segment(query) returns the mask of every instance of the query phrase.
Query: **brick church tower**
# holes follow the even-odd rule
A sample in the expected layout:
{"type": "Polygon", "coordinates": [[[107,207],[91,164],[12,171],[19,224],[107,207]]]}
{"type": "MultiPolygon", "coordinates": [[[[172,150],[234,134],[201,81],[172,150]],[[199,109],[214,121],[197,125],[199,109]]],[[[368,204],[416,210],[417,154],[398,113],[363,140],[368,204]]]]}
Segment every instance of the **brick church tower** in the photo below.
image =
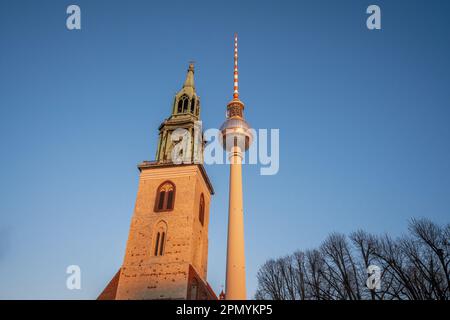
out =
{"type": "Polygon", "coordinates": [[[210,199],[214,192],[202,163],[204,142],[198,123],[200,116],[200,99],[196,92],[194,82],[194,65],[190,64],[183,87],[175,96],[170,117],[163,122],[159,128],[159,141],[155,161],[145,161],[138,165],[140,173],[137,197],[130,228],[126,251],[122,266],[97,299],[103,300],[125,299],[218,299],[207,282],[208,234],[210,199]]]}

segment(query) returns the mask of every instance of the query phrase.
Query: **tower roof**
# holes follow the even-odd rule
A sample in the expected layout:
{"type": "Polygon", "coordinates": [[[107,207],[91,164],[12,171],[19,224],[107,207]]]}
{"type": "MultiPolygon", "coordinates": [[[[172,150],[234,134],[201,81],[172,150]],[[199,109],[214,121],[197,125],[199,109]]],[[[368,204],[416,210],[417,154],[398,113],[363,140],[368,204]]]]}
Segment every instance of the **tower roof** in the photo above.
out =
{"type": "Polygon", "coordinates": [[[190,62],[187,71],[186,77],[182,87],[176,94],[177,98],[185,94],[191,98],[194,96],[197,97],[196,93],[194,77],[194,72],[195,74],[194,67],[194,62],[190,62]]]}
{"type": "Polygon", "coordinates": [[[195,91],[194,74],[194,63],[192,62],[190,62],[187,72],[186,78],[184,84],[183,83],[183,88],[190,87],[194,89],[195,91]]]}

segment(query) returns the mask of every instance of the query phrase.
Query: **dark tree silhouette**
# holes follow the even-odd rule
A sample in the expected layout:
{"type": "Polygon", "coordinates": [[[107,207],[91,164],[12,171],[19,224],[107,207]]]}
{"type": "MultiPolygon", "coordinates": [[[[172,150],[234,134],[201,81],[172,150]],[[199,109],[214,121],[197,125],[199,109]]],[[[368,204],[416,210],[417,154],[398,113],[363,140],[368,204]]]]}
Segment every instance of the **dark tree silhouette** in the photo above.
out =
{"type": "Polygon", "coordinates": [[[396,239],[387,235],[376,236],[361,230],[354,232],[348,237],[338,233],[331,234],[318,249],[297,252],[282,258],[269,260],[260,269],[257,276],[258,286],[255,299],[284,300],[445,300],[450,299],[450,224],[441,227],[427,219],[412,219],[409,224],[409,234],[396,239]],[[369,275],[368,268],[373,265],[379,267],[381,284],[379,289],[369,289],[366,284],[369,275]]]}

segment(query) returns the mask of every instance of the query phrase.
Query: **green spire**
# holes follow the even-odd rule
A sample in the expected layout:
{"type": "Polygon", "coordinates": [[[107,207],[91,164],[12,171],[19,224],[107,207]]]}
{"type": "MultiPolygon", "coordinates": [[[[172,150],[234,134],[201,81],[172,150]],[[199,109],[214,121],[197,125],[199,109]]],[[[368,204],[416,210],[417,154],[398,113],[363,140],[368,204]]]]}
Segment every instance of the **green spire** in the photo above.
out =
{"type": "Polygon", "coordinates": [[[183,88],[190,87],[194,89],[195,89],[194,78],[194,64],[195,63],[191,62],[188,69],[186,79],[184,83],[183,88]]]}

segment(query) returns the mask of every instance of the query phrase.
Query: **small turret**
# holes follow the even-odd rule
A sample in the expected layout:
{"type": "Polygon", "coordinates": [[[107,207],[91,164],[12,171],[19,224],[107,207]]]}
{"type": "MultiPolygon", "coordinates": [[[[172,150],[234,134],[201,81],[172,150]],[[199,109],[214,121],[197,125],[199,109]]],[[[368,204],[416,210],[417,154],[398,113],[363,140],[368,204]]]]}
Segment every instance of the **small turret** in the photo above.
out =
{"type": "MultiPolygon", "coordinates": [[[[171,115],[159,126],[159,138],[158,147],[156,155],[156,161],[160,163],[168,163],[173,162],[172,155],[172,151],[177,143],[179,143],[180,137],[172,137],[172,133],[179,128],[186,129],[193,138],[196,127],[200,118],[200,98],[197,94],[195,89],[194,74],[194,62],[190,62],[188,68],[185,80],[181,89],[176,94],[173,102],[171,115]]],[[[183,155],[184,162],[189,159],[191,163],[198,163],[202,162],[203,156],[203,142],[194,144],[195,140],[191,138],[190,154],[183,155]]],[[[203,139],[201,133],[199,139],[203,139]]]]}

